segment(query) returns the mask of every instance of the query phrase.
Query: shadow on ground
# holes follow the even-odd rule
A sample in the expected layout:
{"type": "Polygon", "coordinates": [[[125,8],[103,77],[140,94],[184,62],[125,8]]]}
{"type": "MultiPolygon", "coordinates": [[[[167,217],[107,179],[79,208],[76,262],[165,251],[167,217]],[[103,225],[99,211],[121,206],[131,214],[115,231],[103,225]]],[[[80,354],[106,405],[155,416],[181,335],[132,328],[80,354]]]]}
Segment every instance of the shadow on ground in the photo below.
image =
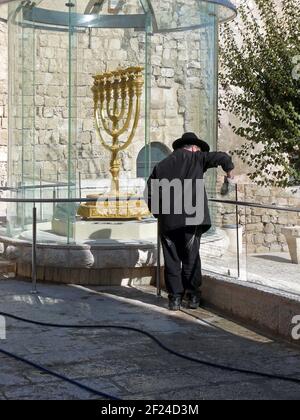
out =
{"type": "Polygon", "coordinates": [[[253,258],[257,258],[270,261],[287,264],[293,264],[290,258],[286,258],[275,255],[253,255],[253,258]]]}
{"type": "MultiPolygon", "coordinates": [[[[214,369],[177,358],[163,351],[146,337],[135,333],[112,330],[62,330],[19,323],[7,319],[7,340],[0,342],[0,347],[41,364],[100,390],[117,396],[122,399],[191,400],[221,399],[232,400],[259,399],[300,399],[300,385],[214,369]]],[[[40,285],[39,296],[31,296],[29,283],[15,280],[4,281],[0,281],[0,310],[39,321],[57,323],[123,325],[140,328],[153,334],[169,347],[190,356],[235,367],[291,376],[300,378],[300,354],[298,350],[270,340],[203,309],[193,312],[193,317],[184,312],[173,314],[166,309],[166,300],[156,298],[154,288],[111,288],[107,287],[85,288],[78,286],[40,285]]],[[[0,356],[0,399],[91,399],[95,397],[5,357],[0,356]]]]}

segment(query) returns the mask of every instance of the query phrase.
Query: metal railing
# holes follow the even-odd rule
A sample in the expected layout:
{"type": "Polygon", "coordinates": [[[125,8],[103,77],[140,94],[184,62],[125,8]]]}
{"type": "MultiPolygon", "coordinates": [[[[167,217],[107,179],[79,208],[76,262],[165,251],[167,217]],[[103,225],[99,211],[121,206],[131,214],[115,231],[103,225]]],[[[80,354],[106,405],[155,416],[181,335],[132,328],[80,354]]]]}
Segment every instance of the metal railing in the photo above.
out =
{"type": "Polygon", "coordinates": [[[280,211],[291,212],[296,213],[300,213],[300,208],[288,207],[282,207],[274,205],[268,205],[256,203],[240,201],[236,200],[237,201],[214,199],[212,198],[208,200],[213,203],[226,204],[230,205],[234,205],[238,207],[246,207],[262,209],[280,211]]]}
{"type": "MultiPolygon", "coordinates": [[[[0,203],[9,203],[24,204],[28,203],[33,205],[32,210],[32,293],[34,294],[38,293],[37,288],[37,226],[38,222],[37,217],[37,204],[50,203],[54,205],[61,203],[91,203],[95,202],[95,198],[55,198],[51,199],[31,198],[0,198],[0,203]]],[[[233,200],[229,200],[213,198],[209,198],[209,202],[217,204],[224,204],[236,206],[237,221],[238,220],[238,211],[239,207],[272,210],[297,213],[300,213],[300,208],[276,206],[277,205],[269,205],[233,200]]],[[[161,267],[160,252],[161,247],[159,230],[158,228],[157,241],[158,257],[157,261],[156,284],[158,297],[161,295],[161,286],[160,271],[161,267]]],[[[240,245],[239,236],[240,235],[239,228],[239,223],[237,222],[237,248],[238,270],[238,276],[240,272],[239,259],[239,243],[240,245]]],[[[9,188],[0,188],[0,190],[4,191],[13,190],[9,188]]],[[[108,198],[100,198],[99,201],[106,202],[108,198]]],[[[132,200],[129,196],[128,201],[132,200]]],[[[139,197],[139,199],[143,199],[143,197],[139,197]]]]}

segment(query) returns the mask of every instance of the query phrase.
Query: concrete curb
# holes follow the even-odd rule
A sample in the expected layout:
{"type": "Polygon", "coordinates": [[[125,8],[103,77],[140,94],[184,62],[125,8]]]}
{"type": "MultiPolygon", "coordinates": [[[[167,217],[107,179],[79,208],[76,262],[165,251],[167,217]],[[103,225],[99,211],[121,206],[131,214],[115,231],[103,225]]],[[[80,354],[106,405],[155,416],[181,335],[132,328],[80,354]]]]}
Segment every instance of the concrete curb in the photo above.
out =
{"type": "Polygon", "coordinates": [[[292,331],[295,326],[292,322],[293,318],[300,315],[300,296],[258,285],[211,274],[206,273],[203,278],[202,295],[205,304],[220,311],[253,327],[274,337],[281,338],[294,344],[300,346],[300,339],[295,341],[292,337],[292,331]]]}

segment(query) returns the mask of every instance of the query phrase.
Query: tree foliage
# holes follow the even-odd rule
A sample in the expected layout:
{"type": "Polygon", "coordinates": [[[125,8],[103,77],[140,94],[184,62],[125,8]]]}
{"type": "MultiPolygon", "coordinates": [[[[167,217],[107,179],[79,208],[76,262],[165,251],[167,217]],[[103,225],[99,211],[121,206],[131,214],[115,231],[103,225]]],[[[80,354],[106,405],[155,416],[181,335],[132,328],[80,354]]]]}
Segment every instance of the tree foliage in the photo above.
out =
{"type": "Polygon", "coordinates": [[[239,125],[232,125],[233,132],[245,140],[244,144],[235,152],[246,163],[252,168],[250,178],[262,185],[286,186],[300,184],[300,0],[282,0],[279,9],[277,0],[253,0],[252,2],[244,1],[239,10],[239,18],[235,22],[226,24],[222,33],[223,43],[221,50],[221,70],[220,79],[223,93],[221,99],[222,108],[232,113],[239,120],[239,125]]]}

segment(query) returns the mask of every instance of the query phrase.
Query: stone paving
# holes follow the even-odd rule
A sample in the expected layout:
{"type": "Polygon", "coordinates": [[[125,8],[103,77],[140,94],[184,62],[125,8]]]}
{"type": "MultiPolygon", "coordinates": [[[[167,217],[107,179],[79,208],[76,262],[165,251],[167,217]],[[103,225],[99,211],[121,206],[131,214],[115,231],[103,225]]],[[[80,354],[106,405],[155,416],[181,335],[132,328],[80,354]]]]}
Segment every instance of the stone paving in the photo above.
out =
{"type": "MultiPolygon", "coordinates": [[[[179,359],[164,352],[146,337],[133,333],[108,330],[63,330],[29,325],[7,319],[7,339],[0,341],[0,347],[48,367],[91,386],[124,399],[148,399],[195,400],[218,399],[234,400],[255,399],[300,399],[300,385],[217,370],[179,359]]],[[[153,333],[167,345],[188,355],[241,368],[254,369],[277,374],[289,375],[300,378],[300,354],[299,350],[272,341],[203,309],[189,314],[189,310],[174,315],[166,309],[166,300],[156,298],[154,288],[85,288],[70,286],[43,285],[39,287],[40,294],[36,296],[30,294],[31,284],[16,280],[0,280],[0,310],[40,321],[81,324],[93,323],[134,326],[153,333]]],[[[6,357],[0,355],[0,399],[92,399],[96,397],[6,357]]]]}
{"type": "MultiPolygon", "coordinates": [[[[246,252],[244,252],[240,259],[241,274],[240,279],[246,281],[270,287],[274,289],[299,295],[300,293],[300,265],[294,264],[291,261],[289,253],[275,253],[251,254],[246,256],[246,252]]],[[[236,277],[237,277],[237,257],[230,255],[225,255],[221,258],[215,258],[206,256],[203,259],[203,265],[206,270],[214,273],[236,277]]]]}

